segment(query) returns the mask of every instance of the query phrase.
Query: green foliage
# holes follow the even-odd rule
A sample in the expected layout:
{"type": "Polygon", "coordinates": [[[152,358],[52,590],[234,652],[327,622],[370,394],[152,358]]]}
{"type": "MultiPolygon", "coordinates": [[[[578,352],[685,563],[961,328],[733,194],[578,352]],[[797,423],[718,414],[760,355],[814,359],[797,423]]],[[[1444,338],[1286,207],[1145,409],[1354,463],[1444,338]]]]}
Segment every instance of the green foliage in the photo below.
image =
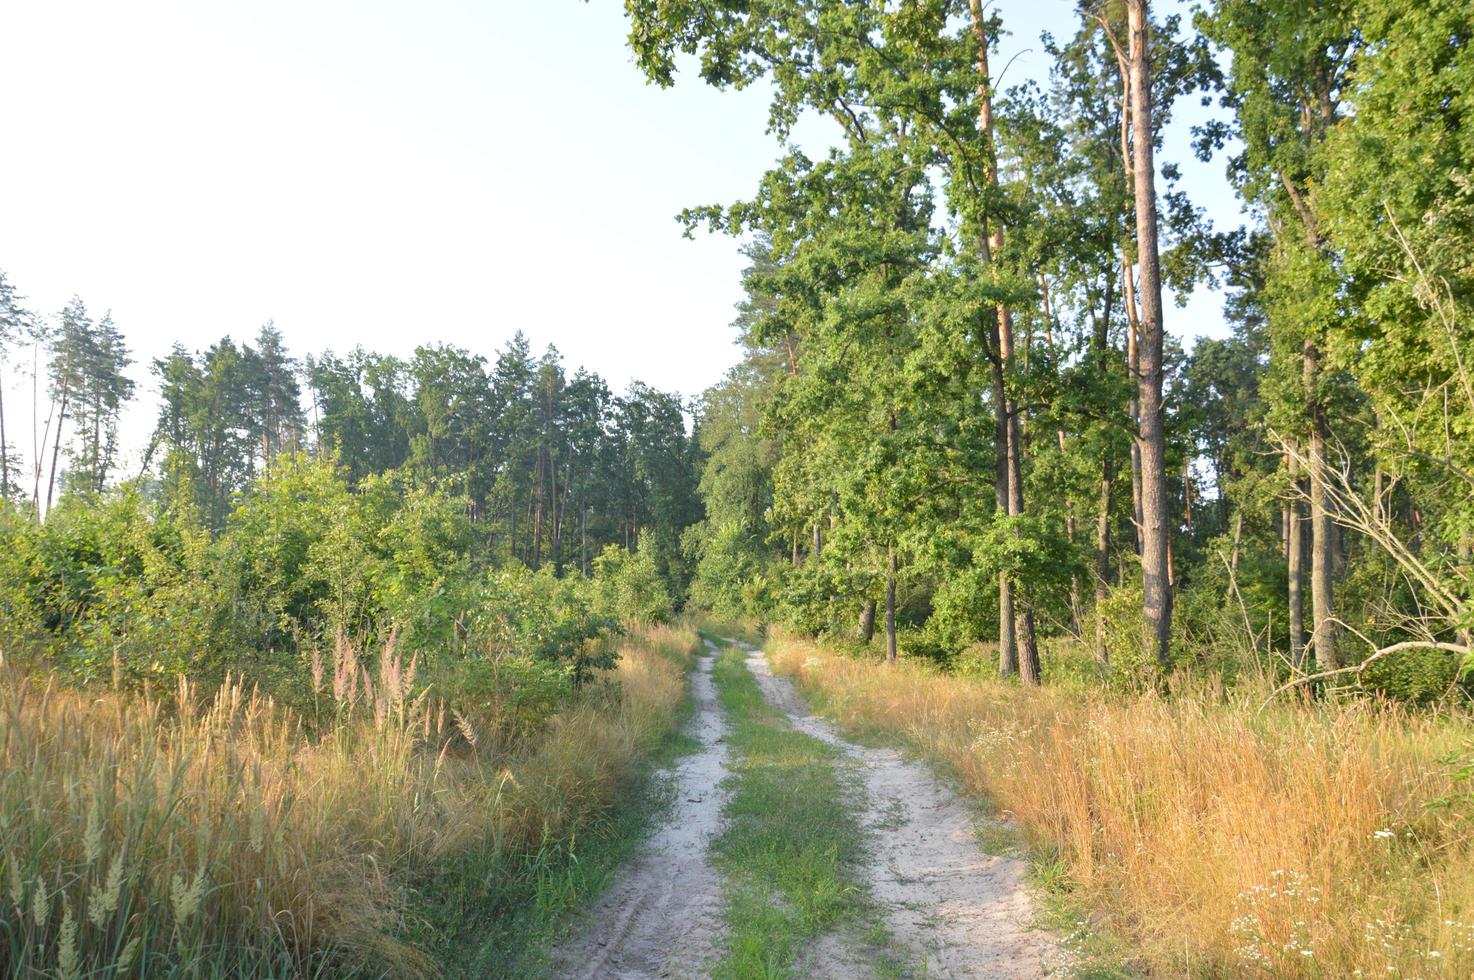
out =
{"type": "Polygon", "coordinates": [[[1443,698],[1456,688],[1461,678],[1461,661],[1442,650],[1423,649],[1406,651],[1383,658],[1369,665],[1358,679],[1359,686],[1364,689],[1413,704],[1427,704],[1443,698]]]}
{"type": "Polygon", "coordinates": [[[217,672],[230,640],[223,596],[212,577],[208,536],[186,510],[165,510],[156,517],[138,486],[127,486],[97,501],[68,497],[45,524],[10,509],[0,521],[0,549],[4,554],[3,599],[5,640],[13,644],[33,644],[53,651],[60,667],[82,678],[134,681],[191,671],[217,672]]]}
{"type": "Polygon", "coordinates": [[[404,472],[372,475],[353,485],[335,460],[282,454],[250,485],[216,537],[198,519],[191,494],[181,490],[172,501],[157,501],[133,485],[99,496],[66,496],[44,523],[12,507],[0,514],[0,601],[7,644],[32,649],[78,679],[111,679],[127,683],[176,675],[218,680],[231,671],[267,684],[288,702],[303,698],[307,651],[333,648],[341,640],[360,650],[394,639],[403,654],[426,660],[462,685],[476,686],[476,667],[457,668],[457,660],[497,663],[490,673],[505,687],[526,686],[530,717],[549,707],[553,691],[582,683],[592,670],[614,664],[610,637],[622,619],[647,623],[669,618],[673,600],[648,551],[632,557],[615,548],[597,562],[600,578],[559,577],[550,565],[534,572],[513,559],[490,569],[475,560],[476,536],[464,499],[420,483],[404,472]]]}
{"type": "Polygon", "coordinates": [[[657,566],[653,533],[647,530],[641,532],[638,550],[632,553],[613,545],[608,546],[594,561],[595,608],[611,618],[647,624],[667,621],[673,612],[673,599],[667,582],[661,575],[657,566]]]}
{"type": "Polygon", "coordinates": [[[581,579],[558,579],[547,568],[534,572],[516,563],[491,573],[472,615],[469,629],[488,659],[499,664],[505,657],[526,658],[554,666],[575,683],[582,683],[593,669],[613,666],[614,654],[605,637],[620,623],[620,617],[609,613],[598,584],[581,579]]]}
{"type": "Polygon", "coordinates": [[[766,551],[757,537],[739,524],[728,522],[713,528],[707,523],[693,526],[686,534],[683,546],[696,562],[687,602],[689,607],[709,613],[719,619],[764,618],[771,610],[772,598],[766,571],[766,551]]]}

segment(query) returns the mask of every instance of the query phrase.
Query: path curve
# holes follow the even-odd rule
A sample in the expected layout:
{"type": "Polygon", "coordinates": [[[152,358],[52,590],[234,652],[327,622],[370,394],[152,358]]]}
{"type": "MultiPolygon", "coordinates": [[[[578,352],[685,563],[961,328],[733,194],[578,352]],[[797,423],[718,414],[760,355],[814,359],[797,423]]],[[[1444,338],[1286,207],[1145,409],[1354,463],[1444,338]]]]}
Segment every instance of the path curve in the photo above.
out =
{"type": "Polygon", "coordinates": [[[707,640],[706,652],[691,675],[694,715],[685,730],[700,742],[700,749],[683,757],[672,772],[674,805],[638,855],[619,870],[612,886],[587,915],[590,923],[585,932],[559,947],[552,956],[553,975],[570,980],[707,977],[719,950],[723,908],[720,877],[708,860],[708,843],[720,830],[727,756],[726,729],[711,673],[717,649],[707,640]]]}
{"type": "MultiPolygon", "coordinates": [[[[1034,978],[1043,976],[1064,962],[1058,946],[1045,934],[1030,927],[1034,907],[1024,885],[1026,865],[1021,859],[983,854],[976,839],[973,816],[963,802],[922,763],[907,760],[893,749],[862,746],[842,738],[828,722],[815,716],[787,678],[774,675],[762,651],[740,644],[748,653],[746,662],[769,704],[785,713],[796,729],[837,747],[855,763],[867,791],[868,806],[862,822],[874,837],[864,873],[883,920],[899,943],[925,962],[925,976],[943,978],[1034,978]]],[[[814,962],[809,975],[828,975],[837,964],[814,962]]],[[[838,951],[824,948],[820,957],[826,959],[838,951]]]]}

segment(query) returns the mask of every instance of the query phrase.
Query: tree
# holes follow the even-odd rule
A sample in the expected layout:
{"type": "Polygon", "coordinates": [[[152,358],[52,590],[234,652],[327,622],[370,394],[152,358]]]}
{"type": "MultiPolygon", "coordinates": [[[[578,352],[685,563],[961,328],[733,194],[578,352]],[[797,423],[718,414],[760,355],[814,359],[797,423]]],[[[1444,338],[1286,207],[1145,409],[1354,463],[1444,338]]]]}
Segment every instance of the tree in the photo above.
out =
{"type": "Polygon", "coordinates": [[[255,349],[247,349],[253,375],[251,382],[255,404],[252,413],[258,423],[260,447],[259,456],[260,463],[264,468],[279,453],[300,451],[305,422],[296,362],[287,354],[282,335],[272,321],[267,321],[258,332],[255,349]]]}
{"type": "Polygon", "coordinates": [[[8,365],[10,352],[32,327],[33,317],[21,304],[23,299],[2,271],[0,271],[0,500],[10,501],[12,492],[11,472],[14,461],[7,435],[4,405],[3,374],[8,365]]]}
{"type": "MultiPolygon", "coordinates": [[[[1222,0],[1202,24],[1214,39],[1233,53],[1229,97],[1235,109],[1235,132],[1244,146],[1229,168],[1244,195],[1265,207],[1275,247],[1266,264],[1265,300],[1273,339],[1271,365],[1282,377],[1277,385],[1287,437],[1287,467],[1294,482],[1302,460],[1308,472],[1313,646],[1317,664],[1329,670],[1339,666],[1332,607],[1332,517],[1328,501],[1330,375],[1323,361],[1327,338],[1340,314],[1336,303],[1337,279],[1313,195],[1326,173],[1322,144],[1340,117],[1340,99],[1359,40],[1348,3],[1317,4],[1313,9],[1292,3],[1222,0]]],[[[1286,520],[1292,656],[1298,663],[1302,649],[1302,550],[1299,500],[1293,500],[1286,520]]],[[[1210,142],[1224,133],[1209,131],[1210,142]]]]}
{"type": "MultiPolygon", "coordinates": [[[[53,337],[48,370],[51,398],[51,411],[46,424],[47,433],[52,442],[45,508],[47,514],[52,509],[65,424],[74,399],[80,398],[86,381],[87,364],[94,354],[94,325],[80,297],[74,296],[59,315],[58,329],[53,337]]],[[[35,504],[40,511],[39,488],[40,460],[37,464],[38,479],[35,504]]]]}
{"type": "Polygon", "coordinates": [[[1163,670],[1169,666],[1173,593],[1169,552],[1172,527],[1167,495],[1166,454],[1163,415],[1163,321],[1154,156],[1155,131],[1153,117],[1151,31],[1147,0],[1127,0],[1132,154],[1138,259],[1140,266],[1138,305],[1141,332],[1138,363],[1135,368],[1139,417],[1137,438],[1141,464],[1143,597],[1148,643],[1163,670]]]}

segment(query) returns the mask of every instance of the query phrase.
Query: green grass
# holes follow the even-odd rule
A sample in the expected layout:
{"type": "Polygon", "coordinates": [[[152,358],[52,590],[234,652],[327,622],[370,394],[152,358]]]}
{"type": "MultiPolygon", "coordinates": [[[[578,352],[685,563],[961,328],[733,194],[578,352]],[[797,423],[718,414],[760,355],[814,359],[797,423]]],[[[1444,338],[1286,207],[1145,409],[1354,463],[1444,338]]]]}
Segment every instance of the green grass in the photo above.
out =
{"type": "MultiPolygon", "coordinates": [[[[583,834],[565,846],[550,842],[536,853],[525,858],[518,872],[511,874],[490,855],[481,874],[464,866],[431,883],[442,888],[430,916],[447,927],[446,932],[460,932],[459,941],[445,945],[439,952],[440,967],[448,977],[545,977],[550,949],[577,922],[576,915],[606,891],[620,865],[634,856],[649,830],[668,810],[673,799],[669,780],[651,772],[644,787],[592,823],[583,834]],[[488,891],[487,883],[501,885],[488,891]]],[[[667,763],[689,740],[674,736],[659,756],[667,763]]]]}
{"type": "Polygon", "coordinates": [[[1069,966],[1065,974],[1073,980],[1131,980],[1144,975],[1132,962],[1130,951],[1121,939],[1092,920],[1089,912],[1070,889],[1067,862],[1057,853],[1046,847],[1034,847],[1025,850],[1037,905],[1037,926],[1055,934],[1069,958],[1069,966]]]}
{"type": "MultiPolygon", "coordinates": [[[[592,904],[610,885],[621,864],[633,858],[652,827],[667,815],[674,802],[674,786],[668,771],[683,756],[700,748],[700,742],[683,731],[695,708],[687,696],[671,729],[650,751],[635,780],[637,784],[619,795],[619,802],[594,819],[582,834],[565,844],[553,841],[520,860],[520,867],[509,872],[504,855],[486,854],[478,861],[459,861],[424,883],[420,889],[426,937],[439,937],[433,944],[439,968],[448,977],[540,978],[548,975],[551,948],[579,925],[578,913],[592,904]]],[[[690,658],[677,661],[685,667],[690,658]]]]}
{"type": "Polygon", "coordinates": [[[715,976],[742,979],[790,977],[807,942],[834,928],[858,923],[869,910],[868,894],[854,873],[865,852],[865,834],[858,820],[860,787],[833,747],[792,729],[783,715],[767,705],[739,650],[728,647],[718,659],[713,674],[731,727],[728,740],[733,752],[724,832],[712,843],[715,862],[726,878],[728,933],[726,954],[715,970],[715,976]]]}

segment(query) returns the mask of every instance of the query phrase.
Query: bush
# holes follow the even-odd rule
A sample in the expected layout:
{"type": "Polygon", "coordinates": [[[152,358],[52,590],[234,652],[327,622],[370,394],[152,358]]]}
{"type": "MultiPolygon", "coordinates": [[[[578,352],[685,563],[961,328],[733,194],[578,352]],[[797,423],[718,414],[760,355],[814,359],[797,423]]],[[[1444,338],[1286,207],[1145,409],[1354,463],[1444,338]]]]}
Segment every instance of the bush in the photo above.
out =
{"type": "Polygon", "coordinates": [[[648,531],[642,531],[639,537],[639,547],[633,554],[615,545],[608,546],[593,561],[597,610],[610,618],[644,624],[668,622],[673,610],[673,600],[667,584],[660,575],[656,566],[652,539],[648,531]]]}
{"type": "Polygon", "coordinates": [[[137,485],[128,485],[100,499],[66,496],[43,525],[30,515],[7,507],[0,524],[0,612],[4,613],[0,633],[9,645],[33,645],[48,652],[54,665],[83,680],[110,676],[127,681],[188,672],[218,676],[230,641],[222,597],[213,578],[209,536],[185,509],[153,508],[137,485]]]}
{"type": "Polygon", "coordinates": [[[516,563],[490,573],[469,620],[474,641],[486,659],[496,662],[519,658],[535,660],[565,671],[574,684],[582,683],[593,669],[613,666],[613,653],[606,638],[619,627],[619,621],[597,605],[593,587],[584,579],[557,578],[549,567],[535,573],[516,563]]]}

